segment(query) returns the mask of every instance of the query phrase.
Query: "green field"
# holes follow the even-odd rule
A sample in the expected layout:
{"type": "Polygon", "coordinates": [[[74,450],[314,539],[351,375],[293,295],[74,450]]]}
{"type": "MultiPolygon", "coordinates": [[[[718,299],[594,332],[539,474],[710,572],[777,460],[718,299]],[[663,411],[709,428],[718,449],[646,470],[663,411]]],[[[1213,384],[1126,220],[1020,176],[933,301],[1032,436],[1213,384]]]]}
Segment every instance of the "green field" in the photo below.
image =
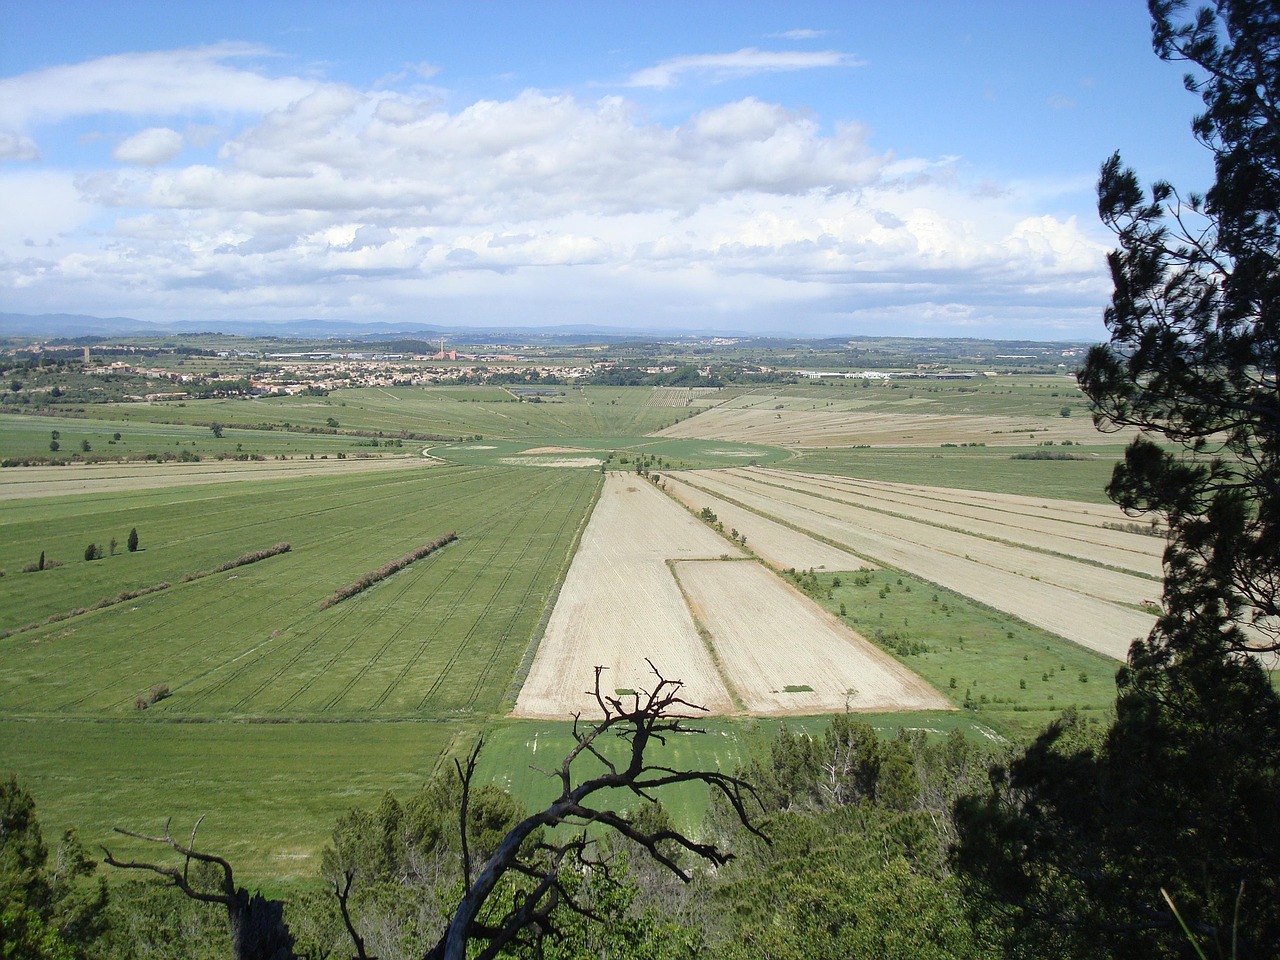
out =
{"type": "MultiPolygon", "coordinates": [[[[567,724],[505,720],[602,479],[596,462],[628,471],[643,457],[649,470],[767,464],[814,472],[1098,501],[1120,447],[1101,439],[1082,461],[1012,461],[1009,448],[785,449],[756,444],[646,436],[713,403],[783,405],[789,408],[997,414],[1011,408],[1051,416],[1079,399],[1067,377],[1002,378],[920,386],[842,381],[702,392],[642,387],[560,387],[537,403],[493,386],[361,388],[308,397],[85,405],[50,416],[0,416],[4,456],[46,456],[53,429],[66,456],[88,441],[93,455],[120,458],[188,452],[199,457],[389,457],[395,469],[4,500],[0,509],[0,654],[0,771],[13,770],[34,794],[49,835],[76,824],[91,845],[107,841],[115,825],[158,831],[170,814],[178,831],[204,813],[203,842],[233,858],[248,880],[314,878],[319,846],[344,808],[415,789],[435,768],[485,736],[480,772],[533,804],[549,785],[531,766],[554,767],[569,744],[567,724]],[[319,606],[328,594],[452,530],[459,539],[329,610],[319,606]],[[290,551],[213,575],[185,578],[283,541],[290,551]],[[73,612],[162,582],[169,588],[87,612],[73,612]],[[541,458],[589,460],[590,469],[549,468],[541,458]],[[170,693],[144,709],[137,702],[160,684],[170,693]],[[41,554],[60,565],[24,574],[41,554]],[[124,545],[136,527],[142,549],[132,554],[124,545]],[[108,554],[86,561],[89,542],[108,554]],[[411,441],[401,434],[453,438],[411,441]]],[[[890,650],[908,636],[929,648],[902,658],[965,711],[867,718],[880,728],[962,729],[981,739],[1025,737],[1069,704],[1095,712],[1110,708],[1115,663],[918,581],[884,570],[860,587],[847,574],[825,603],[870,637],[880,629],[890,650]]],[[[671,745],[672,763],[733,766],[764,750],[781,721],[722,718],[707,722],[708,735],[671,745]]],[[[698,822],[706,796],[693,792],[666,798],[684,823],[698,822]]],[[[823,718],[791,718],[788,728],[819,731],[823,718]]]]}

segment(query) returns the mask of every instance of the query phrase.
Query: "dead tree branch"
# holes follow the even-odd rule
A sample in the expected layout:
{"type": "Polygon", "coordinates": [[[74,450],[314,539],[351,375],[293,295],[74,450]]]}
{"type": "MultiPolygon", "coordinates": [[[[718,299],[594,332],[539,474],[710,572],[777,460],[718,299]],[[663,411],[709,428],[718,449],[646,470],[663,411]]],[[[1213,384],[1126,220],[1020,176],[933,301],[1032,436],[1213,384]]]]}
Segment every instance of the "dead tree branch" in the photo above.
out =
{"type": "MultiPolygon", "coordinates": [[[[721,793],[747,830],[768,841],[752,821],[752,804],[762,810],[751,785],[740,778],[709,770],[679,770],[649,761],[645,754],[655,743],[664,745],[671,736],[706,732],[689,723],[707,710],[680,697],[683,681],[665,679],[650,660],[655,682],[652,691],[638,691],[625,697],[604,695],[600,686],[604,667],[596,667],[593,694],[604,718],[588,722],[576,714],[573,727],[574,746],[552,776],[560,781],[561,794],[547,807],[518,823],[474,876],[464,880],[465,892],[442,938],[427,955],[427,960],[465,960],[468,943],[483,945],[470,956],[487,960],[512,942],[534,942],[555,930],[553,914],[559,905],[599,920],[561,881],[562,871],[571,867],[608,874],[607,867],[588,857],[587,826],[598,825],[613,830],[644,848],[654,860],[688,883],[692,876],[662,846],[671,843],[713,865],[722,865],[733,857],[712,843],[698,842],[673,829],[644,830],[633,817],[596,803],[621,791],[652,803],[655,791],[672,784],[701,782],[721,793]],[[507,875],[525,878],[496,923],[481,922],[480,916],[507,875]],[[583,828],[569,840],[539,841],[537,833],[561,824],[583,828]],[[592,757],[602,771],[575,784],[575,762],[592,757]],[[624,757],[615,757],[608,744],[625,743],[624,757]]],[[[465,765],[457,764],[465,808],[474,775],[478,744],[465,765]]]]}

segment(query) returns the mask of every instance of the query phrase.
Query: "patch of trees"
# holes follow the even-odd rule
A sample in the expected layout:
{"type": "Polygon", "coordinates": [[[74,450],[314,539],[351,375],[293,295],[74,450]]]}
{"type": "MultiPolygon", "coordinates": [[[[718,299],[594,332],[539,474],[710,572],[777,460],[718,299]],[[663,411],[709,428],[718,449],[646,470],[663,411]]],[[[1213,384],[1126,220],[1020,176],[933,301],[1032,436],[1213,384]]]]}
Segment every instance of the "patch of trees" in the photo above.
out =
{"type": "Polygon", "coordinates": [[[1086,456],[1058,451],[1040,450],[1021,452],[1011,455],[1008,459],[1017,460],[1060,461],[1083,461],[1091,459],[1086,456]]]}
{"type": "Polygon", "coordinates": [[[618,366],[597,372],[580,382],[592,385],[615,386],[722,387],[725,382],[715,375],[703,376],[695,366],[685,365],[670,371],[654,373],[632,366],[618,366]]]}
{"type": "Polygon", "coordinates": [[[429,555],[457,539],[456,531],[452,531],[421,546],[399,558],[392,561],[335,591],[322,601],[320,609],[326,609],[366,590],[416,561],[429,555]]]}

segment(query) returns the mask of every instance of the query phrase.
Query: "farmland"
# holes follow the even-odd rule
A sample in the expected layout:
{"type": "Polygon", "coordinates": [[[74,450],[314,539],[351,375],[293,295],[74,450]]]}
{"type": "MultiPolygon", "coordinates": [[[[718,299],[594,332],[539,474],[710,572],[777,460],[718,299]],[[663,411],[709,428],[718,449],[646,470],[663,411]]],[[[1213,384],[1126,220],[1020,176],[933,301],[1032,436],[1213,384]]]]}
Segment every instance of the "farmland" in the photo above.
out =
{"type": "MultiPolygon", "coordinates": [[[[318,851],[337,812],[413,786],[484,733],[481,771],[533,799],[545,788],[523,770],[525,751],[562,749],[567,714],[590,708],[591,667],[604,665],[606,694],[646,688],[647,658],[715,713],[716,742],[699,748],[732,765],[759,749],[775,715],[803,728],[810,716],[853,708],[881,727],[961,728],[987,738],[1026,736],[1063,707],[1107,710],[1116,659],[1152,619],[1139,601],[1159,598],[1159,538],[1128,531],[1100,491],[1119,447],[1092,429],[1066,377],[1042,376],[926,386],[846,382],[757,387],[556,387],[533,402],[492,386],[363,387],[310,396],[87,404],[49,414],[0,417],[5,457],[48,458],[54,430],[63,453],[91,449],[65,465],[11,467],[0,472],[0,726],[0,763],[21,775],[53,826],[77,824],[96,843],[117,823],[147,829],[209,813],[204,835],[252,873],[283,879],[313,877],[318,851]],[[324,598],[453,530],[458,538],[326,610],[324,598]],[[281,542],[290,551],[211,575],[221,564],[281,542]],[[1010,460],[1049,441],[1080,459],[1010,460]],[[90,610],[98,603],[162,584],[168,588],[90,610]],[[141,549],[125,549],[134,528],[141,549]]],[[[696,817],[697,797],[679,801],[696,817]]]]}

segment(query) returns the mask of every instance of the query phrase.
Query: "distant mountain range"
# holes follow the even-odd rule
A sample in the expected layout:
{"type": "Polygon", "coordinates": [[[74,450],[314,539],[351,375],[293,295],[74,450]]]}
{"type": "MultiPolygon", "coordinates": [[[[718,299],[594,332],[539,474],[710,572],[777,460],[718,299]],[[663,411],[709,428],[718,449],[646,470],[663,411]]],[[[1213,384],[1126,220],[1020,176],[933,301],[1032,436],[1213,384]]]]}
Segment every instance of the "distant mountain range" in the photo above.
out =
{"type": "MultiPolygon", "coordinates": [[[[125,317],[102,317],[68,314],[48,314],[36,315],[0,313],[0,337],[67,339],[86,337],[154,336],[168,334],[216,333],[249,337],[273,337],[297,339],[353,338],[364,340],[379,340],[409,337],[432,339],[443,336],[453,339],[532,342],[542,338],[584,337],[599,340],[627,340],[640,336],[671,338],[677,335],[669,331],[622,330],[592,325],[565,325],[553,327],[497,328],[448,327],[417,322],[360,322],[308,319],[275,322],[265,321],[187,321],[152,322],[125,317]]],[[[682,331],[678,336],[748,336],[744,334],[707,331],[682,331]]]]}

